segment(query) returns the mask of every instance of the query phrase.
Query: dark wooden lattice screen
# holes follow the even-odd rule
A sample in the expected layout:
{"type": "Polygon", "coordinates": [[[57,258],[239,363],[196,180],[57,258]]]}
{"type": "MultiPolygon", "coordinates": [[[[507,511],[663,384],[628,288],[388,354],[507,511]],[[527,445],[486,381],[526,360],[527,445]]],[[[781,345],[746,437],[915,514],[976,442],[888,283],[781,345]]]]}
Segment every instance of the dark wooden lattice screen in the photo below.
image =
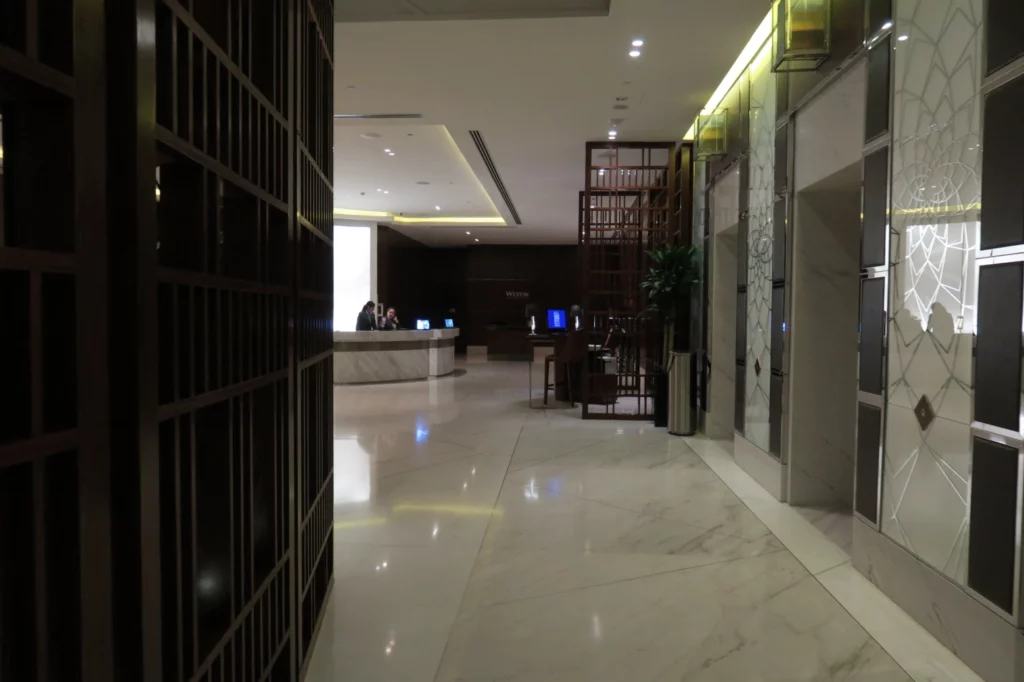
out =
{"type": "Polygon", "coordinates": [[[640,285],[650,265],[648,252],[679,238],[671,199],[675,176],[673,157],[675,143],[594,142],[587,144],[587,179],[580,206],[584,325],[590,346],[612,345],[615,350],[614,367],[597,367],[591,357],[584,365],[583,418],[649,419],[653,416],[654,373],[663,353],[662,325],[644,314],[647,304],[640,285]]]}
{"type": "Polygon", "coordinates": [[[309,653],[332,580],[332,199],[333,11],[330,0],[5,0],[0,7],[0,440],[0,681],[57,682],[158,679],[230,682],[298,680],[309,653]]]}

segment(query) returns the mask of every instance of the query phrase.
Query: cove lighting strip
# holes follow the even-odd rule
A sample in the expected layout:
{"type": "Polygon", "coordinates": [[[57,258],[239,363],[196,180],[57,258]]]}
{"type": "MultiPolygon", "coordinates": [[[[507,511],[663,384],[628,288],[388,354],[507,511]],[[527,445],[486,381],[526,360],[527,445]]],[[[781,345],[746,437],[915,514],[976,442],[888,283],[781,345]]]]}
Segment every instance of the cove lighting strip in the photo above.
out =
{"type": "MultiPolygon", "coordinates": [[[[742,74],[749,66],[766,41],[771,38],[772,26],[772,13],[769,11],[748,42],[728,72],[701,111],[713,112],[722,102],[733,86],[742,74]]],[[[685,135],[683,139],[687,141],[693,141],[695,133],[695,122],[685,135]]]]}
{"type": "Polygon", "coordinates": [[[334,217],[343,218],[347,216],[385,218],[397,224],[448,224],[493,225],[508,226],[503,217],[448,217],[442,216],[420,217],[405,217],[388,212],[339,208],[334,208],[334,217]]]}

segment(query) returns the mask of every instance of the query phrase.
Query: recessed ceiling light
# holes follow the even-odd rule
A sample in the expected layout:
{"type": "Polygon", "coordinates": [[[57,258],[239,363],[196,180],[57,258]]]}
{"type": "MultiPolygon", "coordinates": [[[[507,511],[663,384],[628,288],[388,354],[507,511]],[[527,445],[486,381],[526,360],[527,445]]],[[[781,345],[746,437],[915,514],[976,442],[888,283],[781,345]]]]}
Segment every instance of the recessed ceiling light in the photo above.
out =
{"type": "Polygon", "coordinates": [[[480,240],[477,238],[474,239],[475,242],[479,242],[480,240]]]}
{"type": "Polygon", "coordinates": [[[632,42],[632,46],[636,47],[640,47],[644,45],[644,41],[641,39],[634,39],[632,42]]]}
{"type": "Polygon", "coordinates": [[[393,152],[389,152],[389,156],[395,156],[395,153],[393,152]]]}
{"type": "Polygon", "coordinates": [[[375,191],[379,192],[382,192],[382,189],[379,188],[375,191]]]}
{"type": "Polygon", "coordinates": [[[890,21],[886,21],[881,28],[884,30],[891,28],[894,24],[890,21]]]}
{"type": "Polygon", "coordinates": [[[387,153],[391,153],[392,150],[390,148],[386,148],[383,150],[387,153]]]}
{"type": "Polygon", "coordinates": [[[637,49],[636,49],[629,51],[629,56],[635,58],[639,57],[641,55],[641,51],[637,49]]]}
{"type": "Polygon", "coordinates": [[[383,191],[384,194],[388,194],[390,192],[386,190],[383,191]]]}
{"type": "Polygon", "coordinates": [[[441,209],[442,208],[438,205],[436,205],[435,208],[435,210],[440,211],[441,209]]]}
{"type": "Polygon", "coordinates": [[[902,41],[900,42],[906,41],[910,38],[909,37],[908,35],[901,35],[898,37],[898,41],[902,41]]]}
{"type": "Polygon", "coordinates": [[[470,231],[466,231],[466,232],[467,235],[471,235],[471,232],[470,231]]]}
{"type": "Polygon", "coordinates": [[[610,130],[609,129],[608,135],[611,136],[615,136],[617,135],[617,131],[614,129],[610,130]]]}

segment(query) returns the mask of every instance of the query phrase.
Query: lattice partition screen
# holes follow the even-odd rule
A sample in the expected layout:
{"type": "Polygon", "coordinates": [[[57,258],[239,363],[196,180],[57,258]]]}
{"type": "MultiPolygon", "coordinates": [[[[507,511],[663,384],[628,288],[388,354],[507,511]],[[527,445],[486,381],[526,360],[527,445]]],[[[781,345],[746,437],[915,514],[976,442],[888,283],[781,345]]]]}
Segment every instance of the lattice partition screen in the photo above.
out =
{"type": "Polygon", "coordinates": [[[650,266],[649,251],[678,239],[677,218],[672,199],[675,186],[674,143],[593,142],[587,144],[587,180],[580,207],[584,328],[589,346],[612,346],[615,350],[614,367],[598,366],[588,359],[583,376],[583,418],[650,419],[654,414],[654,373],[663,353],[662,325],[644,314],[647,301],[640,286],[650,266]]]}
{"type": "Polygon", "coordinates": [[[131,2],[11,0],[0,9],[0,388],[5,407],[0,416],[0,680],[59,682],[80,680],[289,681],[300,679],[332,581],[332,205],[333,9],[330,0],[135,0],[131,2]]]}

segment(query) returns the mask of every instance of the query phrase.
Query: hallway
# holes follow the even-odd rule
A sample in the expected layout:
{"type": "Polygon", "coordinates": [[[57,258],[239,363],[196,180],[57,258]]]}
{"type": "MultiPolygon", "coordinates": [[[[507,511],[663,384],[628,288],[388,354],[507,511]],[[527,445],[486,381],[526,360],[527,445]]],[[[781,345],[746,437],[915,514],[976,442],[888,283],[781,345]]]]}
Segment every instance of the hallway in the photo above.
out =
{"type": "Polygon", "coordinates": [[[838,680],[883,682],[903,680],[976,680],[964,666],[855,572],[844,554],[795,511],[770,499],[711,441],[674,438],[641,422],[580,421],[577,409],[530,410],[526,403],[526,371],[522,363],[461,364],[455,376],[435,381],[335,388],[335,582],[309,671],[308,681],[411,682],[745,680],[838,680]]]}

